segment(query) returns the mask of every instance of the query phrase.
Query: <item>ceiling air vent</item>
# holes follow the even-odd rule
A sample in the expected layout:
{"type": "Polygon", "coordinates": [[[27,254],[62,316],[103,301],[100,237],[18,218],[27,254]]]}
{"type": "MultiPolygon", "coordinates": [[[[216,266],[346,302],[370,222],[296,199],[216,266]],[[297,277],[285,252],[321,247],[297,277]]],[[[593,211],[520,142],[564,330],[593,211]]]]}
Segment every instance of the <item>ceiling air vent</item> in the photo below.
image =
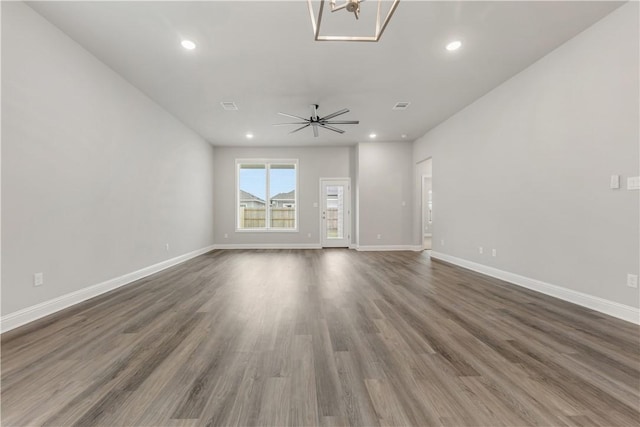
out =
{"type": "Polygon", "coordinates": [[[406,110],[410,104],[410,102],[397,102],[392,108],[392,110],[406,110]]]}
{"type": "Polygon", "coordinates": [[[231,111],[237,111],[238,109],[237,105],[233,102],[221,102],[221,104],[224,110],[231,111]]]}

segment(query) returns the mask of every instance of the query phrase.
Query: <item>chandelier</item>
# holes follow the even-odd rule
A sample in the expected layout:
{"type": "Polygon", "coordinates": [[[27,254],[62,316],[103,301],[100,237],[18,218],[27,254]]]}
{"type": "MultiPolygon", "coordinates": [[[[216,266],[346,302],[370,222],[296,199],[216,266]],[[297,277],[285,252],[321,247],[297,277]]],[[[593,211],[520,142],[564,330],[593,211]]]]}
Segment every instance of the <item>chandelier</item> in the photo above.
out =
{"type": "MultiPolygon", "coordinates": [[[[321,24],[323,21],[323,15],[325,11],[325,0],[320,0],[319,10],[317,16],[314,11],[312,0],[307,0],[315,41],[353,41],[376,42],[380,39],[400,0],[394,0],[385,15],[383,11],[383,0],[377,0],[377,12],[375,16],[368,14],[375,22],[368,23],[373,31],[371,35],[325,34],[321,33],[321,24]]],[[[329,0],[330,8],[330,12],[336,12],[344,10],[348,13],[353,13],[355,19],[359,21],[361,17],[361,4],[366,0],[340,0],[345,2],[338,5],[335,0],[329,0]]],[[[376,7],[375,0],[370,0],[362,7],[376,7]]]]}

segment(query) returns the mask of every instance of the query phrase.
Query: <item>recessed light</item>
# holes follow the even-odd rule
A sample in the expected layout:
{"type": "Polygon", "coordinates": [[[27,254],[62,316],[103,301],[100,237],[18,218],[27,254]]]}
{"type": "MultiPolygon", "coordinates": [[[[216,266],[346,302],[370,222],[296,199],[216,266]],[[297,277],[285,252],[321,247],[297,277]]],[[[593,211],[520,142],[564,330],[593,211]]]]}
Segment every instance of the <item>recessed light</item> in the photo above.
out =
{"type": "Polygon", "coordinates": [[[407,134],[401,134],[401,138],[404,138],[402,139],[407,138],[407,134]]]}
{"type": "Polygon", "coordinates": [[[375,133],[371,133],[370,135],[369,133],[369,138],[373,139],[376,138],[377,135],[375,133]]]}
{"type": "Polygon", "coordinates": [[[457,40],[455,40],[446,45],[446,49],[449,51],[453,51],[457,50],[461,47],[462,43],[461,41],[457,40]]]}
{"type": "Polygon", "coordinates": [[[248,139],[252,139],[254,136],[253,134],[249,132],[249,133],[246,134],[246,138],[248,139]]]}
{"type": "Polygon", "coordinates": [[[188,50],[192,50],[196,48],[196,43],[190,40],[183,40],[181,43],[182,47],[188,50]]]}

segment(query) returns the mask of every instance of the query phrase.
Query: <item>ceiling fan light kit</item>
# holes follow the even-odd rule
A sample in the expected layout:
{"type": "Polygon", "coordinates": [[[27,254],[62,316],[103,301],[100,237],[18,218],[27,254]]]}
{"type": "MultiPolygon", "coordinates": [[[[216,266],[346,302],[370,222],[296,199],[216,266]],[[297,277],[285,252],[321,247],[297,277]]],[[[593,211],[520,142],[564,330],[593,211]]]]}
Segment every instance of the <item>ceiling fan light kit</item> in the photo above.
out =
{"type": "MultiPolygon", "coordinates": [[[[396,9],[400,0],[394,0],[387,13],[383,18],[382,6],[383,0],[377,0],[377,12],[375,16],[375,31],[373,35],[367,36],[337,35],[327,35],[321,34],[321,26],[325,4],[325,0],[320,1],[319,11],[317,17],[313,9],[312,0],[307,0],[315,41],[349,41],[372,42],[377,42],[381,37],[396,9]]],[[[330,0],[330,6],[331,12],[335,12],[343,10],[354,14],[356,20],[360,20],[360,13],[361,3],[366,0],[341,0],[345,2],[339,5],[334,0],[330,0]]],[[[371,3],[372,8],[374,5],[375,1],[370,0],[366,3],[371,3]]]]}
{"type": "Polygon", "coordinates": [[[273,126],[302,125],[288,133],[291,134],[311,126],[314,137],[319,137],[319,128],[327,129],[340,134],[342,134],[346,131],[335,127],[333,125],[359,124],[359,121],[355,120],[332,120],[333,118],[349,112],[350,110],[346,108],[335,112],[323,117],[319,117],[317,113],[319,106],[318,104],[312,104],[311,109],[312,115],[307,119],[303,117],[286,113],[279,112],[280,115],[291,118],[297,119],[300,121],[274,124],[273,126]]]}

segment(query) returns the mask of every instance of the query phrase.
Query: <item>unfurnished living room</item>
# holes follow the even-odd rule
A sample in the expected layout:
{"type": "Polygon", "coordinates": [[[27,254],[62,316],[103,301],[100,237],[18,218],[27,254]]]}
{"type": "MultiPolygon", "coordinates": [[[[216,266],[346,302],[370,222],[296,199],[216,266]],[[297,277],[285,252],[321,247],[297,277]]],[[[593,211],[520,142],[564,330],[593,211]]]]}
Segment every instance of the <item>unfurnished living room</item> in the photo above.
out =
{"type": "Polygon", "coordinates": [[[234,0],[228,1],[1,1],[1,358],[0,425],[5,426],[640,426],[640,23],[639,2],[591,1],[234,0]]]}

